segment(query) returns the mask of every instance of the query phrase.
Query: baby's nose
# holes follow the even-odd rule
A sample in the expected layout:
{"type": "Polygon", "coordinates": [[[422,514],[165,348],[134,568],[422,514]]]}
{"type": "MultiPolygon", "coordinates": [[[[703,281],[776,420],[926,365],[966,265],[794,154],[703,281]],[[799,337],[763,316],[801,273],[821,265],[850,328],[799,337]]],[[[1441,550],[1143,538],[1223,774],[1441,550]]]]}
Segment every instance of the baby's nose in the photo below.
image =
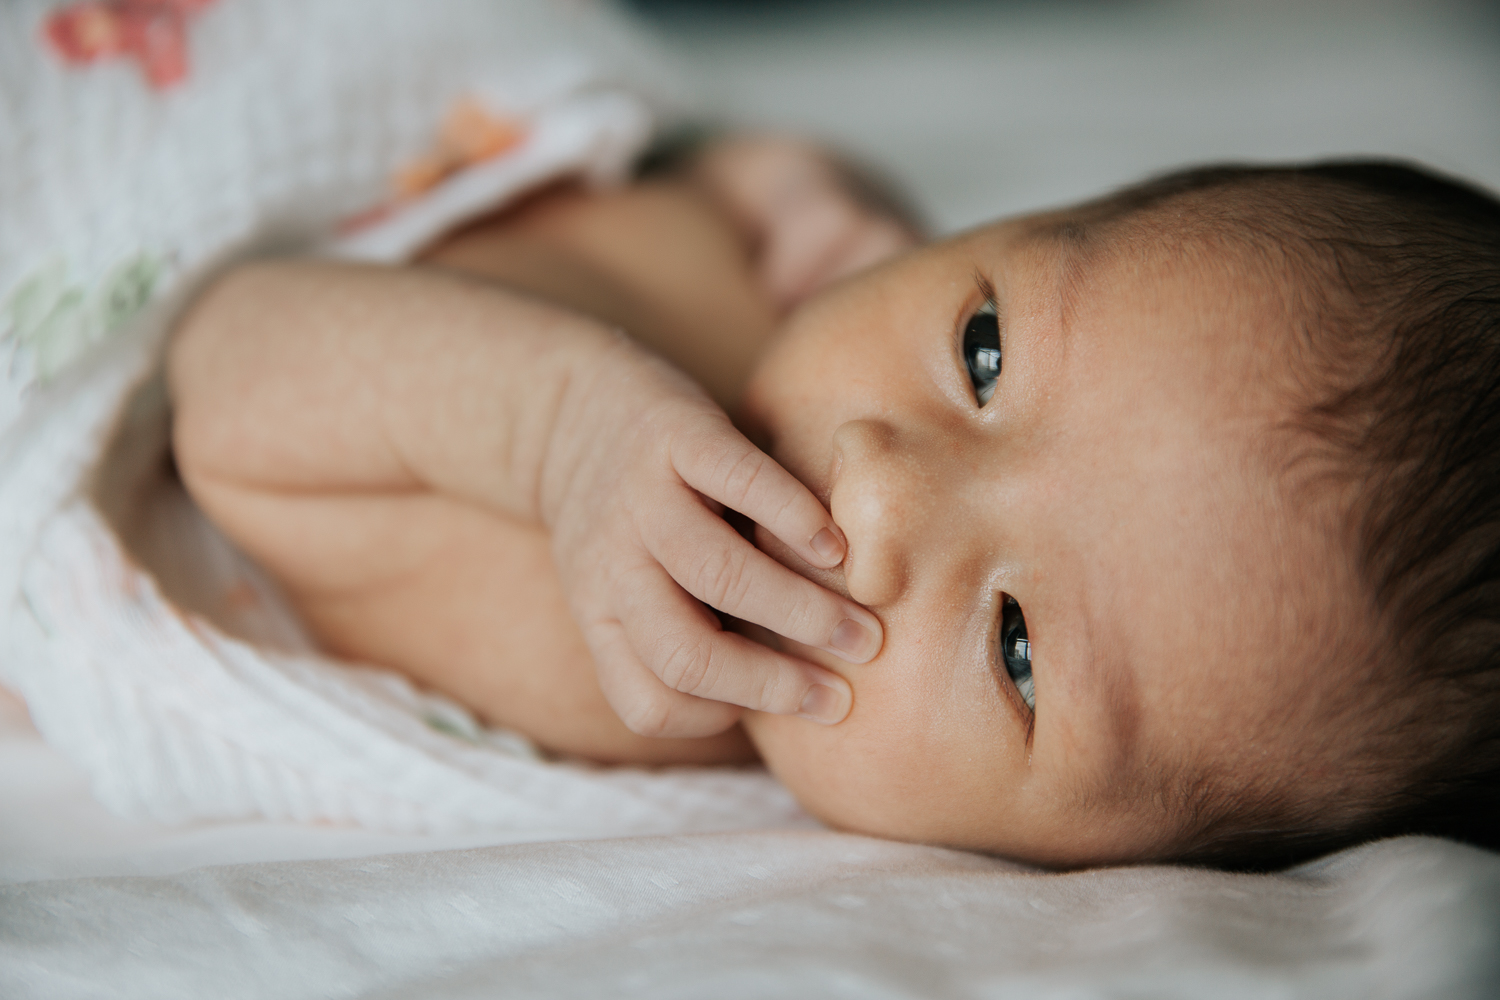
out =
{"type": "Polygon", "coordinates": [[[874,420],[853,420],[842,425],[834,432],[834,471],[830,511],[848,539],[848,548],[844,564],[845,581],[852,599],[870,607],[892,602],[907,586],[915,542],[938,499],[931,471],[914,443],[905,441],[893,426],[874,420]]]}

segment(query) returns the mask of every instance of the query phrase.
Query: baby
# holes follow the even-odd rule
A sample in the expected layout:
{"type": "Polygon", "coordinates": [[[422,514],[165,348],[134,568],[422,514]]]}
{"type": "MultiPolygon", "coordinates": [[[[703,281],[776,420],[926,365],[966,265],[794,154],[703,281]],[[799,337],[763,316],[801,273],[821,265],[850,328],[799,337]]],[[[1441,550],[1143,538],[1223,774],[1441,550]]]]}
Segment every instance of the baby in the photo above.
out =
{"type": "Polygon", "coordinates": [[[314,633],[332,653],[397,669],[562,754],[616,762],[726,763],[761,758],[816,816],[847,830],[977,849],[1057,867],[1163,858],[1262,868],[1387,832],[1428,831],[1494,844],[1500,733],[1500,203],[1418,169],[1378,163],[1190,170],[1072,209],[998,223],[915,249],[911,228],[808,148],[748,139],[714,145],[683,167],[610,194],[558,188],[446,238],[411,267],[380,269],[307,262],[264,263],[227,274],[181,322],[169,358],[177,464],[191,493],[221,528],[279,580],[314,633]]]}

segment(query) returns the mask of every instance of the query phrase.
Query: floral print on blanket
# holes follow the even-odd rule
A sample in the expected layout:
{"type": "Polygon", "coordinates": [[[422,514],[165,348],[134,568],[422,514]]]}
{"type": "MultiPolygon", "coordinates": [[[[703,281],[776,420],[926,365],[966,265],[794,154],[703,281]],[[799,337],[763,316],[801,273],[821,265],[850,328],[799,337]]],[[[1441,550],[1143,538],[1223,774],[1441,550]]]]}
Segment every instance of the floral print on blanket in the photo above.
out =
{"type": "Polygon", "coordinates": [[[71,362],[131,319],[149,301],[163,273],[161,258],[142,251],[113,267],[92,291],[71,279],[64,261],[56,261],[40,269],[16,288],[0,311],[0,340],[12,341],[21,354],[29,356],[36,379],[46,383],[71,362]]]}
{"type": "Polygon", "coordinates": [[[384,219],[403,204],[419,197],[461,171],[478,164],[492,160],[518,147],[528,136],[528,128],[524,121],[488,110],[476,97],[464,97],[454,103],[441,123],[437,136],[428,152],[402,167],[391,179],[393,198],[344,220],[339,227],[342,233],[349,234],[384,219]]]}
{"type": "Polygon", "coordinates": [[[215,0],[90,0],[66,5],[53,13],[44,21],[43,33],[55,52],[68,64],[88,64],[105,58],[124,55],[138,60],[149,84],[156,89],[166,89],[184,80],[188,73],[187,25],[190,19],[215,0]]]}

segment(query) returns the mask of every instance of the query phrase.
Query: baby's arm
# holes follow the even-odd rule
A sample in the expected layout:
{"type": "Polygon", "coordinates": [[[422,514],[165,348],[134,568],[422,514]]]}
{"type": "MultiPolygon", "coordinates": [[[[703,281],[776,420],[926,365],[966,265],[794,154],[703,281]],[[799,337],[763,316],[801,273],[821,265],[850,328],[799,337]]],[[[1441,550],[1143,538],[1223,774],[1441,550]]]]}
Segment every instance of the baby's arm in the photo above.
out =
{"type": "Polygon", "coordinates": [[[867,659],[879,648],[879,624],[867,611],[804,580],[756,551],[710,509],[718,500],[758,520],[811,563],[830,566],[842,556],[842,541],[828,514],[804,488],[740,436],[717,407],[688,379],[597,323],[490,285],[439,272],[287,263],[249,267],[220,282],[183,322],[168,361],[176,414],[174,444],[186,483],[214,519],[293,590],[359,578],[361,563],[401,537],[389,530],[391,502],[433,494],[549,529],[559,572],[611,703],[634,731],[654,735],[707,735],[733,725],[741,705],[785,713],[804,710],[834,722],[849,708],[848,686],[834,674],[721,631],[716,618],[691,597],[812,645],[829,647],[851,619],[870,631],[871,641],[850,658],[867,659]],[[287,530],[289,502],[324,512],[287,530]]]}

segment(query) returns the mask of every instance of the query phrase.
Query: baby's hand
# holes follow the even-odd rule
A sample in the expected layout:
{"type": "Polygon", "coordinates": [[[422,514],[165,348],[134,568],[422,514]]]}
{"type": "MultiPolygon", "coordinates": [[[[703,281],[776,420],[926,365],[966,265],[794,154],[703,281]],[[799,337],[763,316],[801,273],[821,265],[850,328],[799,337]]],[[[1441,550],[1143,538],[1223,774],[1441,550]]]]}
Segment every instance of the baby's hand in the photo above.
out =
{"type": "Polygon", "coordinates": [[[541,511],[552,532],[554,555],[571,607],[593,655],[605,697],[630,729],[646,736],[708,736],[734,725],[744,707],[835,723],[847,716],[852,698],[848,683],[832,672],[724,630],[710,607],[859,664],[873,658],[883,642],[880,622],[864,608],[817,586],[757,550],[719,515],[726,506],[758,522],[814,567],[835,567],[844,557],[845,541],[827,511],[803,485],[741,435],[718,406],[691,380],[622,337],[601,352],[563,394],[543,469],[541,511]]]}
{"type": "Polygon", "coordinates": [[[741,224],[757,244],[757,265],[764,288],[781,309],[789,309],[829,283],[918,244],[918,226],[895,199],[848,166],[812,144],[784,137],[744,137],[719,142],[706,149],[693,165],[693,173],[741,224]]]}

